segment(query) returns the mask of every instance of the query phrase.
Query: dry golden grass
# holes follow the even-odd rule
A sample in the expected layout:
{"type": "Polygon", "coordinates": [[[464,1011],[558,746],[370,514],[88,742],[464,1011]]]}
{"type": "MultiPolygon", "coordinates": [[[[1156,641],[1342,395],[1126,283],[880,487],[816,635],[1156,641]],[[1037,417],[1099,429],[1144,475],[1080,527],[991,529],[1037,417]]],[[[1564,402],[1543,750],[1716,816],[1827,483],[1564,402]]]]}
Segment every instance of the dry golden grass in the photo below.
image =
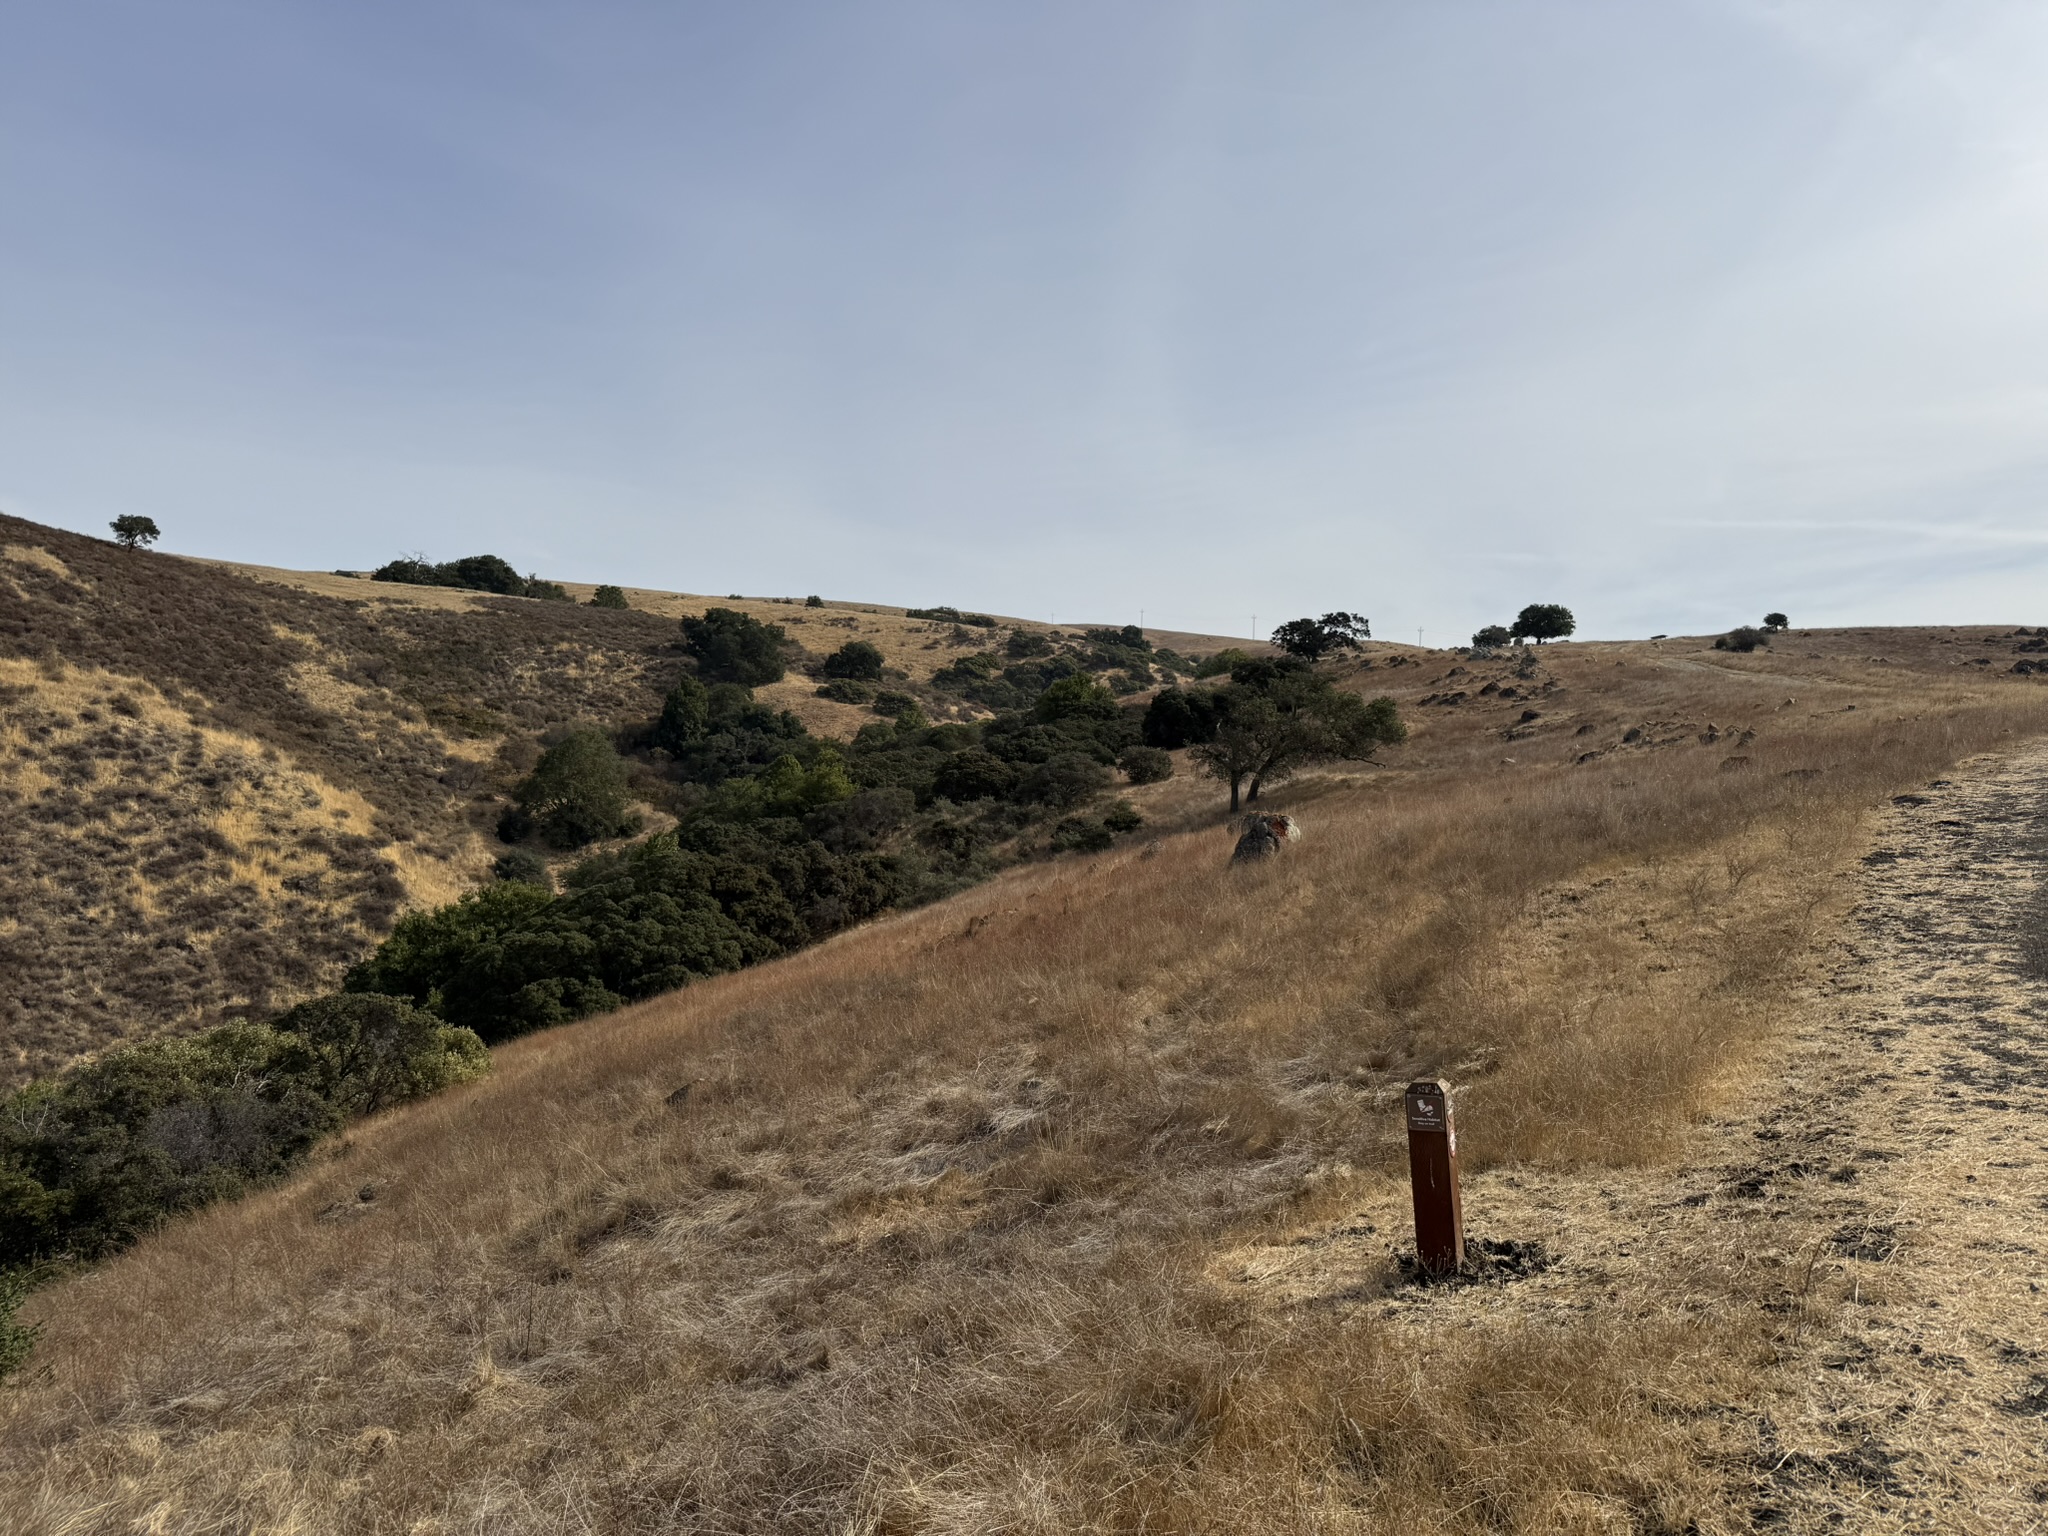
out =
{"type": "Polygon", "coordinates": [[[77,579],[61,559],[47,550],[33,545],[6,544],[0,547],[0,560],[44,571],[65,582],[76,585],[77,579]]]}
{"type": "MultiPolygon", "coordinates": [[[[1970,753],[2048,728],[2048,691],[1957,675],[1933,635],[1888,637],[1912,664],[1863,660],[1864,637],[1803,640],[1821,655],[1720,659],[1691,648],[1576,647],[1548,656],[1538,722],[1511,705],[1416,706],[1417,738],[1390,770],[1305,780],[1278,798],[1309,830],[1282,861],[1229,871],[1213,793],[1177,779],[1150,794],[1158,838],[1132,850],[1016,870],[949,903],[883,921],[786,960],[503,1049],[492,1079],[363,1127],[290,1186],[176,1226],[32,1302],[47,1331],[26,1379],[0,1397],[0,1500],[16,1530],[575,1531],[1565,1531],[1743,1529],[1744,1417],[1807,1316],[1785,1265],[1731,1245],[1623,1289],[1582,1279],[1548,1309],[1510,1309],[1482,1290],[1408,1300],[1383,1253],[1344,1267],[1283,1256],[1340,1253],[1347,1221],[1398,1206],[1398,1086],[1422,1073],[1459,1080],[1462,1141],[1474,1179],[1539,1183],[1595,1209],[1599,1187],[1672,1154],[1692,1122],[1753,1078],[1801,1002],[1807,964],[1847,899],[1842,874],[1867,809],[1970,753]]],[[[1383,651],[1361,681],[1427,697],[1448,659],[1391,665],[1383,651]]]]}

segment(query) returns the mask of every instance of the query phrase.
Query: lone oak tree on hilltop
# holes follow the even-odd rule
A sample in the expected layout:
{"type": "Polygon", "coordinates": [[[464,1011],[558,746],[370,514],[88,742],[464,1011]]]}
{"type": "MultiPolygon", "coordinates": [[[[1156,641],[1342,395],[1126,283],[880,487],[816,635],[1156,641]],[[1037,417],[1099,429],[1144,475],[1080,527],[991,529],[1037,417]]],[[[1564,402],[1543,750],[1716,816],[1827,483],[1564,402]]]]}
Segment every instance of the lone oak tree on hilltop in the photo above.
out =
{"type": "Polygon", "coordinates": [[[1566,638],[1576,630],[1575,620],[1570,610],[1560,604],[1529,604],[1518,614],[1511,631],[1512,638],[1533,640],[1540,644],[1548,640],[1566,638]]]}

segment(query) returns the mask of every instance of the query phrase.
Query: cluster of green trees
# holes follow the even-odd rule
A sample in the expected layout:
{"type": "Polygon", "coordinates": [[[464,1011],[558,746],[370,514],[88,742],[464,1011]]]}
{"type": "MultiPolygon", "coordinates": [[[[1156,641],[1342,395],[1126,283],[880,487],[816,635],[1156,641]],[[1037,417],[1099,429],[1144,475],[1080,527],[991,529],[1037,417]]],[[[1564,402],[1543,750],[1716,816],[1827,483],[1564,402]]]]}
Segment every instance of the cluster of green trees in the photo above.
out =
{"type": "MultiPolygon", "coordinates": [[[[1170,649],[1153,646],[1138,626],[1126,625],[1119,628],[1092,628],[1084,630],[1077,660],[1081,668],[1105,674],[1113,691],[1122,696],[1142,691],[1155,683],[1155,669],[1170,677],[1192,673],[1196,664],[1170,649]]],[[[1032,639],[1041,637],[1026,637],[1024,643],[1029,644],[1032,639]]]]}
{"type": "Polygon", "coordinates": [[[796,648],[781,625],[763,623],[739,611],[718,607],[708,609],[701,618],[685,618],[681,622],[683,648],[696,664],[699,676],[710,682],[734,683],[751,689],[780,681],[786,674],[788,663],[796,648]]]}
{"type": "Polygon", "coordinates": [[[364,991],[302,1003],[269,1023],[233,1023],[190,1038],[137,1043],[0,1099],[0,1273],[18,1274],[53,1261],[94,1259],[117,1249],[169,1216],[243,1191],[291,1169],[317,1140],[350,1119],[434,1092],[485,1071],[489,1057],[479,1036],[401,998],[364,991]]]}
{"type": "Polygon", "coordinates": [[[479,554],[449,562],[432,563],[417,555],[398,558],[376,569],[370,579],[403,584],[460,588],[504,595],[537,598],[554,601],[571,601],[565,587],[532,575],[521,577],[509,563],[494,554],[479,554]]]}
{"type": "Polygon", "coordinates": [[[581,1018],[788,952],[893,904],[903,892],[903,872],[885,857],[853,847],[837,854],[818,839],[832,832],[834,818],[805,819],[825,796],[773,773],[753,807],[760,815],[754,823],[710,815],[624,849],[587,858],[568,872],[560,892],[526,879],[501,880],[439,909],[408,914],[372,956],[349,972],[347,991],[398,996],[493,1043],[534,1029],[581,1018]]]}
{"type": "Polygon", "coordinates": [[[1476,650],[1496,649],[1527,640],[1540,644],[1550,640],[1568,638],[1576,629],[1575,617],[1567,607],[1557,604],[1529,604],[1518,614],[1512,626],[1491,625],[1483,627],[1472,636],[1471,644],[1476,650]]]}
{"type": "MultiPolygon", "coordinates": [[[[1070,662],[1030,694],[1028,706],[974,722],[931,725],[906,694],[896,718],[868,724],[847,744],[813,736],[792,713],[763,705],[752,691],[783,676],[792,650],[783,630],[727,608],[682,622],[682,645],[693,661],[650,722],[566,731],[549,745],[500,823],[502,837],[573,849],[630,832],[636,791],[677,814],[677,827],[624,850],[600,853],[571,868],[556,892],[542,862],[519,848],[500,863],[501,881],[437,911],[412,914],[346,982],[348,990],[401,996],[490,1040],[586,1015],[792,950],[889,907],[926,900],[982,878],[1036,829],[1049,849],[1097,848],[1143,824],[1127,805],[1104,803],[1120,771],[1129,783],[1153,782],[1172,773],[1170,757],[1143,742],[1142,712],[1070,662]]],[[[833,681],[869,686],[885,674],[881,652],[867,641],[848,641],[821,668],[833,681]]]]}
{"type": "Polygon", "coordinates": [[[1040,635],[1016,630],[1002,651],[987,650],[964,655],[933,674],[931,686],[998,713],[1025,708],[1051,684],[1082,670],[1080,659],[1055,653],[1051,643],[1040,635]]]}
{"type": "MultiPolygon", "coordinates": [[[[971,724],[871,723],[845,746],[811,735],[791,712],[768,709],[740,682],[704,682],[702,668],[677,680],[654,722],[621,733],[628,752],[667,781],[679,826],[624,850],[600,853],[571,868],[557,893],[535,862],[505,863],[507,877],[444,908],[408,915],[375,954],[348,974],[347,991],[401,997],[490,1041],[591,1014],[793,950],[884,909],[945,894],[990,872],[998,846],[1048,821],[1052,848],[1097,848],[1143,824],[1126,805],[1093,810],[1125,760],[1129,779],[1145,783],[1171,771],[1164,753],[1144,748],[1141,717],[1089,674],[1074,672],[1043,692],[1030,709],[971,724]]],[[[626,803],[627,762],[606,734],[589,728],[562,736],[521,786],[502,832],[575,847],[618,832],[626,803]]],[[[719,668],[742,668],[774,638],[749,634],[752,619],[698,631],[719,668]]]]}
{"type": "Polygon", "coordinates": [[[1236,665],[1251,658],[1251,653],[1237,647],[1226,647],[1199,660],[1195,667],[1193,675],[1198,680],[1206,680],[1228,675],[1236,665]]]}
{"type": "Polygon", "coordinates": [[[967,626],[990,628],[998,627],[998,620],[988,615],[973,613],[967,613],[948,605],[940,605],[927,608],[912,608],[904,610],[907,618],[919,620],[946,622],[967,626]]]}
{"type": "Polygon", "coordinates": [[[660,714],[645,734],[645,744],[665,756],[669,777],[682,783],[715,789],[729,779],[761,774],[784,756],[810,757],[829,746],[811,736],[793,714],[758,704],[750,687],[734,682],[702,683],[700,675],[684,674],[666,695],[660,714]]]}
{"type": "Polygon", "coordinates": [[[1195,673],[1197,663],[1166,648],[1155,648],[1137,625],[1091,628],[1057,642],[1042,632],[1013,628],[1000,649],[988,649],[961,656],[932,675],[931,687],[994,711],[1026,709],[1045,690],[1067,676],[1083,672],[1102,675],[1114,696],[1126,697],[1155,686],[1161,672],[1168,678],[1195,673]]]}

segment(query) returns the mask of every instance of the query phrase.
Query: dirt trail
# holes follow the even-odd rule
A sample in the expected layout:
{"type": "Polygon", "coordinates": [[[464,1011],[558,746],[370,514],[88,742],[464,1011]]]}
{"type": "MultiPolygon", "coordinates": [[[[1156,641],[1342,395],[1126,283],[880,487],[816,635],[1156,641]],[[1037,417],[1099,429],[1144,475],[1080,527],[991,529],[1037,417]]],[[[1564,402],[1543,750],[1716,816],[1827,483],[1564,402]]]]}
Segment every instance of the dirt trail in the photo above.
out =
{"type": "Polygon", "coordinates": [[[1794,1056],[1780,1123],[1750,1130],[1760,1154],[1750,1180],[1799,1224],[1825,1233],[1815,1252],[1847,1304],[1831,1310],[1826,1338],[1795,1367],[1803,1393],[1783,1432],[1790,1448],[1776,1468],[1782,1515],[1793,1529],[1820,1529],[1831,1513],[1844,1529],[2012,1532],[2048,1529],[2048,981],[2029,974],[2021,955],[2043,855],[2041,815],[2048,810],[2048,748],[2037,744],[2007,757],[1975,761],[1918,794],[1898,796],[1863,860],[1864,895],[1831,978],[1832,1007],[1817,1011],[1794,1056]]]}
{"type": "Polygon", "coordinates": [[[1215,1273],[1278,1308],[1356,1308],[1408,1329],[1425,1351],[1469,1328],[1599,1317],[1641,1332],[1748,1300],[1769,1319],[1770,1391],[1707,1378],[1670,1412],[1697,1425],[1700,1446],[1738,1485],[1737,1508],[1703,1530],[2007,1533],[2048,1530],[2048,981],[2027,974],[2020,951],[2048,831],[2048,743],[1978,761],[1886,808],[1856,876],[1860,900],[1767,1076],[1697,1135],[1682,1165],[1587,1174],[1504,1167],[1466,1180],[1468,1234],[1540,1244],[1555,1264],[1513,1284],[1424,1291],[1401,1284],[1394,1256],[1411,1245],[1404,1185],[1390,1181],[1343,1221],[1221,1255],[1215,1273]]]}

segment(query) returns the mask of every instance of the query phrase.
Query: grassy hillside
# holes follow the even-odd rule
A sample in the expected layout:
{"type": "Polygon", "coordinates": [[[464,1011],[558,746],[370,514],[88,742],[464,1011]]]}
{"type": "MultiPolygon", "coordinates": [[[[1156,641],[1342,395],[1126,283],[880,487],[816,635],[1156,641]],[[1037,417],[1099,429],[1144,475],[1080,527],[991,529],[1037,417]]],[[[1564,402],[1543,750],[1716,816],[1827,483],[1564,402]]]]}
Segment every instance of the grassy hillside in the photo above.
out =
{"type": "Polygon", "coordinates": [[[1750,1528],[1759,1412],[1818,1315],[1811,1255],[1716,1206],[1700,1221],[1684,1265],[1621,1281],[1602,1269],[1618,1193],[1763,1080],[1848,902],[1864,816],[1967,756],[2048,729],[2048,691],[2010,670],[2030,637],[1981,630],[1794,633],[1749,656],[1692,641],[1559,647],[1486,661],[1376,646],[1346,685],[1400,697],[1414,733],[1386,764],[1304,777],[1271,797],[1305,824],[1305,840],[1266,866],[1229,869],[1216,787],[1185,776],[1137,791],[1151,829],[1117,852],[1020,867],[953,899],[846,933],[802,953],[500,1049],[491,1078],[357,1127],[289,1185],[167,1228],[119,1259],[30,1299],[44,1333],[31,1370],[0,1397],[0,1499],[24,1532],[124,1527],[560,1531],[1724,1530],[1750,1528]],[[1473,1228],[1505,1240],[1541,1227],[1566,1249],[1557,1268],[1515,1286],[1417,1292],[1393,1262],[1405,1217],[1397,1096],[1423,1073],[1456,1079],[1473,1228]]]}
{"type": "MultiPolygon", "coordinates": [[[[825,598],[819,608],[807,607],[802,599],[679,593],[627,586],[621,589],[633,611],[672,621],[701,613],[713,606],[734,609],[762,622],[783,625],[808,656],[823,656],[851,640],[868,640],[923,696],[934,719],[967,718],[976,712],[972,705],[929,689],[933,674],[960,657],[996,642],[1011,628],[1046,636],[1079,634],[1081,628],[1003,616],[998,629],[911,617],[904,608],[825,598]]],[[[453,589],[367,584],[364,577],[304,572],[222,562],[216,567],[275,588],[358,601],[371,592],[378,603],[404,603],[447,611],[469,611],[480,602],[500,601],[453,589]]],[[[757,690],[762,703],[794,712],[810,730],[844,740],[875,717],[864,708],[817,697],[815,679],[797,670],[786,679],[757,690]]],[[[1152,629],[1145,631],[1154,643],[1190,654],[1205,654],[1229,645],[1262,652],[1270,649],[1258,641],[1188,632],[1152,629]]],[[[596,589],[590,584],[562,583],[576,603],[587,603],[596,589]]]]}
{"type": "MultiPolygon", "coordinates": [[[[11,875],[0,892],[0,958],[14,983],[0,997],[0,1090],[119,1040],[196,1031],[230,1018],[262,1017],[332,986],[408,909],[448,902],[487,876],[503,801],[551,731],[581,721],[612,728],[653,717],[685,664],[675,621],[717,602],[784,624],[812,659],[855,637],[871,641],[936,719],[983,712],[929,684],[938,667],[989,642],[988,629],[907,619],[900,610],[703,599],[634,590],[627,611],[178,559],[0,516],[0,847],[11,875]]],[[[760,695],[819,733],[845,739],[876,718],[870,709],[817,697],[817,681],[796,670],[760,695]]]]}

